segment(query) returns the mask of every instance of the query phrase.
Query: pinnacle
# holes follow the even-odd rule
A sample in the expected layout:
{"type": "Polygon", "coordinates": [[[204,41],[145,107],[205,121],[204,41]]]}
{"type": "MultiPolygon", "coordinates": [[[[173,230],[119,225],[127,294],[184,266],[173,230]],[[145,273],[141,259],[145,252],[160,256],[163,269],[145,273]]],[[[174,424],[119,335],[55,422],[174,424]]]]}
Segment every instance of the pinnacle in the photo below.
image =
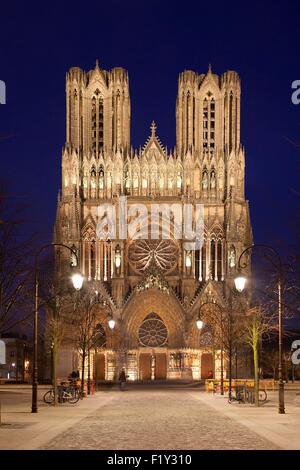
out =
{"type": "Polygon", "coordinates": [[[156,131],[157,127],[155,121],[152,121],[150,128],[151,130],[151,134],[153,138],[156,134],[156,131]]]}

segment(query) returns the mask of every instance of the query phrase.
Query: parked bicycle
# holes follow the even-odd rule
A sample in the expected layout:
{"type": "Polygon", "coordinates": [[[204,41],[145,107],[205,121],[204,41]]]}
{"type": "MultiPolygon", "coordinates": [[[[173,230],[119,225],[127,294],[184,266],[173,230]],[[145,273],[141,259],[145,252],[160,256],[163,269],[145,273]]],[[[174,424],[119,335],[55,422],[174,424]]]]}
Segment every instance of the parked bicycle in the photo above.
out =
{"type": "MultiPolygon", "coordinates": [[[[79,400],[83,398],[81,390],[77,385],[72,382],[68,384],[63,381],[57,388],[57,398],[59,403],[63,403],[67,402],[71,404],[76,404],[79,400]]],[[[55,397],[54,388],[50,389],[52,390],[47,391],[44,395],[43,399],[46,404],[53,404],[55,397]]]]}
{"type": "Polygon", "coordinates": [[[71,386],[76,389],[76,393],[79,395],[79,399],[83,399],[84,398],[84,394],[81,388],[81,382],[78,381],[78,379],[70,378],[69,381],[70,386],[71,386]]]}
{"type": "MultiPolygon", "coordinates": [[[[230,404],[235,403],[241,403],[246,404],[244,403],[249,403],[253,404],[255,401],[255,392],[253,388],[250,388],[246,386],[242,386],[244,387],[237,387],[235,393],[235,397],[232,393],[230,397],[229,395],[228,401],[230,404]]],[[[259,403],[262,404],[266,402],[267,400],[267,394],[265,390],[259,390],[259,403]]]]}

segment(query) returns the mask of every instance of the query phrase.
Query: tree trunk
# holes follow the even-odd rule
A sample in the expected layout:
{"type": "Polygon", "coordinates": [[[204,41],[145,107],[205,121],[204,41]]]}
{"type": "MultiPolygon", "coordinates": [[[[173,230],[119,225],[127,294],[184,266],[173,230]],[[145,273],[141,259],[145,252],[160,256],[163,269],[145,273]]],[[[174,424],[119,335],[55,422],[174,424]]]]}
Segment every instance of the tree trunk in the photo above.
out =
{"type": "Polygon", "coordinates": [[[82,396],[84,396],[84,392],[85,378],[85,366],[86,352],[87,351],[83,350],[82,355],[82,369],[81,384],[81,388],[82,396]]]}
{"type": "Polygon", "coordinates": [[[233,352],[233,347],[232,328],[232,323],[231,325],[232,320],[231,316],[231,312],[229,313],[228,336],[228,342],[229,344],[228,353],[229,371],[228,369],[229,375],[228,373],[229,377],[228,376],[229,381],[228,394],[230,400],[232,397],[232,362],[233,356],[232,358],[233,352]]]}
{"type": "Polygon", "coordinates": [[[56,339],[53,340],[52,355],[52,384],[54,392],[54,405],[56,406],[58,402],[58,398],[57,379],[57,373],[58,353],[58,344],[56,339]]]}
{"type": "Polygon", "coordinates": [[[95,347],[94,352],[94,379],[95,389],[95,393],[98,390],[97,385],[98,374],[97,365],[97,347],[95,347]]]}
{"type": "Polygon", "coordinates": [[[88,351],[88,373],[87,390],[87,394],[90,395],[91,389],[91,382],[90,365],[90,348],[88,351]]]}
{"type": "Polygon", "coordinates": [[[273,379],[275,382],[276,378],[276,366],[273,365],[272,367],[273,373],[273,379]]]}
{"type": "Polygon", "coordinates": [[[258,407],[259,405],[259,376],[258,357],[258,342],[256,341],[254,341],[253,346],[253,351],[254,371],[254,382],[255,406],[258,407]]]}
{"type": "Polygon", "coordinates": [[[232,396],[232,347],[230,344],[229,353],[229,397],[231,400],[232,396]]]}

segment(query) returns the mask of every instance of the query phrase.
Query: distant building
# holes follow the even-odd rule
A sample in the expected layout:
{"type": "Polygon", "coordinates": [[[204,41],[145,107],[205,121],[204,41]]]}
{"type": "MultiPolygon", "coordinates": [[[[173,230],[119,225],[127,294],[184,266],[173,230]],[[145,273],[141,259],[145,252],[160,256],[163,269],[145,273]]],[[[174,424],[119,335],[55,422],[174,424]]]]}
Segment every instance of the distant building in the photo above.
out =
{"type": "Polygon", "coordinates": [[[31,374],[32,356],[31,354],[32,348],[25,335],[20,336],[19,334],[13,333],[8,333],[1,337],[6,346],[6,364],[0,365],[0,379],[3,379],[15,381],[29,382],[31,379],[31,374]]]}

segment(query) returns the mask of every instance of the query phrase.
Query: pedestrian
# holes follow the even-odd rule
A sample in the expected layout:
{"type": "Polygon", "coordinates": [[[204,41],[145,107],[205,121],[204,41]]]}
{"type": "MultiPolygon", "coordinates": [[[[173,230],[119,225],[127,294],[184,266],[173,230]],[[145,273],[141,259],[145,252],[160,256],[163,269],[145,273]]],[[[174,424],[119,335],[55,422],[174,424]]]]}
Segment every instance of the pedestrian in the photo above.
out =
{"type": "Polygon", "coordinates": [[[71,374],[70,375],[71,378],[73,379],[77,379],[79,376],[79,374],[77,374],[77,371],[73,370],[71,374]]]}
{"type": "Polygon", "coordinates": [[[119,387],[121,391],[124,391],[125,390],[126,376],[125,369],[123,368],[120,373],[119,376],[119,387]]]}

